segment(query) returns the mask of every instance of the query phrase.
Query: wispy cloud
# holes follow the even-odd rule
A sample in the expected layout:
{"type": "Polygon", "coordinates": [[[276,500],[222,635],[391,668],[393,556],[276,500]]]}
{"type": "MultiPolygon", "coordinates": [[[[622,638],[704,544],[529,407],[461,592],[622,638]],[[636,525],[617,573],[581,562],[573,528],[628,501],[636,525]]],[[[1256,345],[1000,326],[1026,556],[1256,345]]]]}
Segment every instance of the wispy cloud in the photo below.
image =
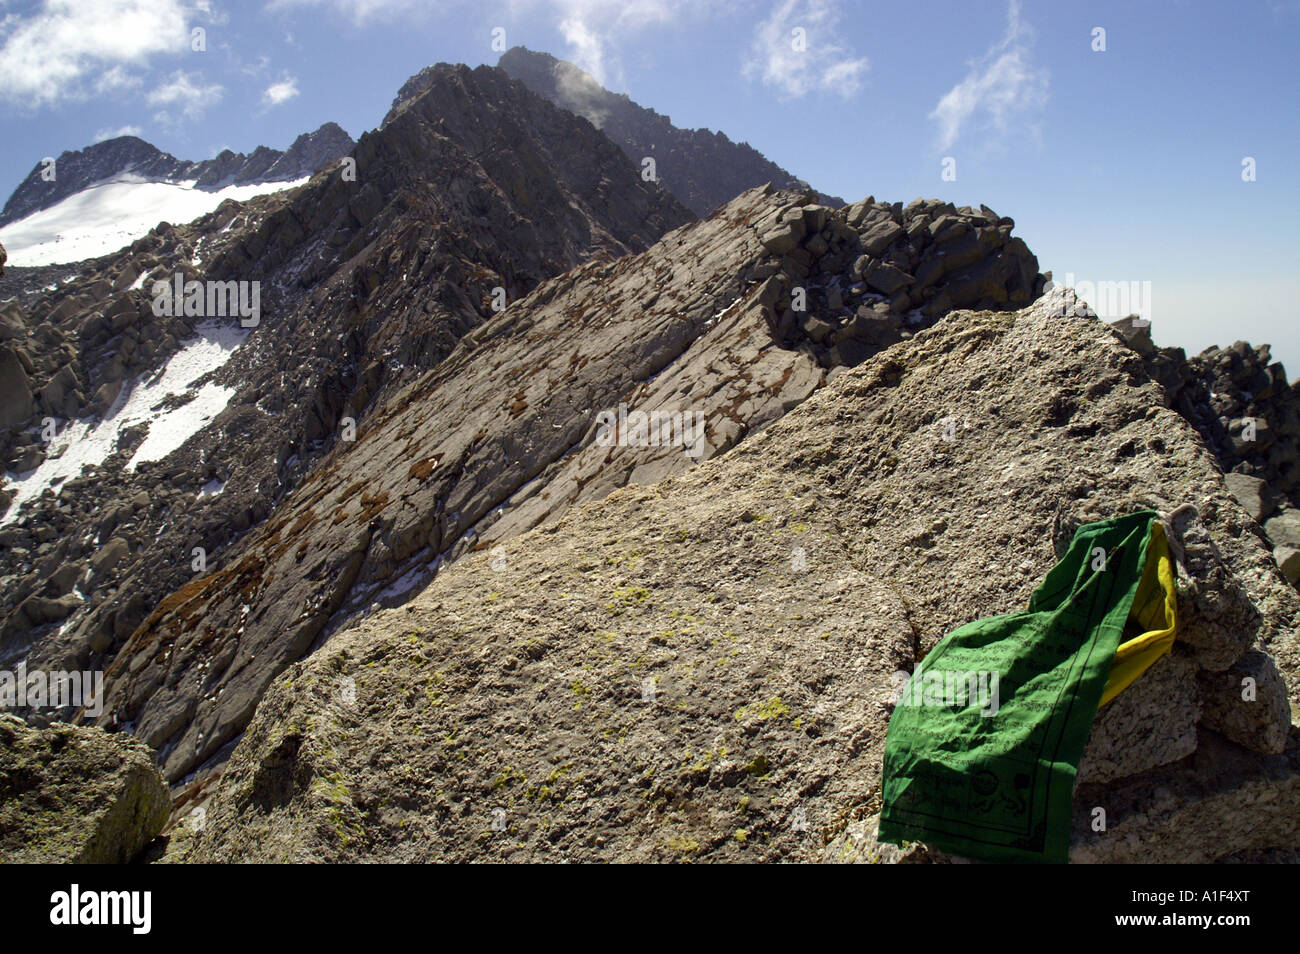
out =
{"type": "Polygon", "coordinates": [[[560,31],[568,46],[567,57],[590,74],[602,85],[622,85],[622,71],[618,56],[618,40],[650,27],[675,25],[704,12],[699,5],[681,0],[535,0],[538,5],[551,7],[558,18],[560,31]]]}
{"type": "Polygon", "coordinates": [[[127,87],[140,81],[132,67],[146,67],[155,55],[188,53],[191,36],[187,22],[193,11],[181,0],[45,0],[36,10],[25,14],[10,14],[0,21],[0,98],[33,106],[43,106],[127,87]]]}
{"type": "Polygon", "coordinates": [[[600,83],[606,82],[605,55],[605,43],[584,19],[577,17],[571,17],[562,21],[560,25],[561,32],[570,49],[570,58],[600,83]]]}
{"type": "Polygon", "coordinates": [[[860,91],[870,60],[857,55],[840,41],[839,24],[841,13],[838,5],[830,0],[783,0],[755,29],[750,59],[742,70],[747,77],[757,76],[766,85],[775,89],[783,99],[800,98],[814,91],[834,93],[847,98],[860,91]]]}
{"type": "Polygon", "coordinates": [[[218,84],[205,85],[200,78],[178,69],[166,80],[147,94],[146,100],[149,105],[168,107],[154,115],[157,121],[167,123],[174,121],[175,117],[172,111],[176,111],[186,119],[197,119],[209,107],[220,101],[224,88],[218,84]]]}
{"type": "Polygon", "coordinates": [[[980,60],[972,64],[966,76],[940,99],[930,116],[939,125],[939,150],[950,149],[966,130],[976,130],[1007,134],[1016,123],[1031,124],[1032,114],[1046,103],[1049,79],[1047,69],[1033,65],[1030,49],[1033,39],[1032,29],[1022,20],[1019,0],[1010,0],[1006,33],[980,60]]]}
{"type": "Polygon", "coordinates": [[[272,84],[264,91],[262,99],[264,105],[268,107],[279,105],[299,95],[296,78],[288,77],[284,80],[272,84]]]}
{"type": "Polygon", "coordinates": [[[116,129],[106,128],[101,129],[94,135],[94,142],[98,143],[110,139],[125,136],[139,136],[141,132],[141,128],[134,125],[126,125],[116,129]]]}

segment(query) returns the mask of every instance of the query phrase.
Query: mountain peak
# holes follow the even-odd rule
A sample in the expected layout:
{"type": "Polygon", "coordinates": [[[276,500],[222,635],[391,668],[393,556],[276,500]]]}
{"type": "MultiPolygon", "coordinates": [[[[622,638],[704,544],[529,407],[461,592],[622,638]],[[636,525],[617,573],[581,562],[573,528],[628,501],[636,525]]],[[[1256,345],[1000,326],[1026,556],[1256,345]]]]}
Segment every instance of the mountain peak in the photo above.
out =
{"type": "MultiPolygon", "coordinates": [[[[807,190],[809,184],[769,160],[745,142],[735,143],[723,133],[704,129],[683,129],[673,126],[669,117],[635,103],[625,94],[616,94],[604,88],[595,78],[575,64],[517,45],[501,55],[496,66],[555,104],[587,119],[617,144],[639,166],[646,157],[654,157],[657,177],[670,192],[702,218],[744,190],[770,182],[779,189],[807,190]]],[[[842,198],[818,193],[817,200],[824,204],[837,207],[846,204],[842,198]]]]}

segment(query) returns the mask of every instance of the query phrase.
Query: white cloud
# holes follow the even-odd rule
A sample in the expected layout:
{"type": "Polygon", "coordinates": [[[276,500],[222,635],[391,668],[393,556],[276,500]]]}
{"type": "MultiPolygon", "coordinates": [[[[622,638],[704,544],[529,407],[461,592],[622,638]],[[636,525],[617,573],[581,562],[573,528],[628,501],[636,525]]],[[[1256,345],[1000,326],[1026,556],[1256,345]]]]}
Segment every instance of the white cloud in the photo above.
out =
{"type": "Polygon", "coordinates": [[[622,85],[622,72],[617,53],[617,39],[650,27],[674,25],[702,12],[700,5],[678,0],[534,0],[535,4],[552,8],[559,19],[559,28],[568,48],[566,57],[604,85],[622,85]]]}
{"type": "MultiPolygon", "coordinates": [[[[209,107],[220,101],[224,89],[218,84],[204,85],[182,70],[177,70],[160,85],[148,93],[146,100],[149,105],[169,107],[179,111],[185,119],[196,119],[209,107]]],[[[171,122],[172,114],[164,109],[154,117],[162,122],[171,122]]]]}
{"type": "Polygon", "coordinates": [[[211,0],[193,0],[194,8],[197,13],[201,14],[207,22],[213,25],[226,25],[229,21],[229,12],[214,8],[211,0]]]}
{"type": "Polygon", "coordinates": [[[1019,0],[1010,0],[1007,34],[978,61],[972,64],[965,78],[943,96],[930,116],[939,125],[939,148],[944,151],[954,145],[965,129],[975,127],[1005,134],[1018,122],[1029,124],[1029,116],[1047,102],[1048,71],[1032,63],[1029,47],[1033,37],[1031,29],[1022,21],[1019,0]]]}
{"type": "Polygon", "coordinates": [[[93,85],[94,93],[98,95],[121,92],[128,89],[134,89],[141,85],[141,78],[119,65],[106,70],[97,77],[93,85]]]}
{"type": "Polygon", "coordinates": [[[269,75],[270,57],[264,54],[259,56],[256,63],[245,63],[239,66],[240,73],[252,77],[263,77],[269,75]]]}
{"type": "Polygon", "coordinates": [[[606,81],[604,54],[604,42],[583,19],[574,17],[563,20],[560,25],[561,32],[570,48],[570,59],[603,85],[606,81]]]}
{"type": "Polygon", "coordinates": [[[139,136],[141,132],[141,128],[134,125],[126,125],[117,129],[105,128],[98,131],[94,137],[94,142],[98,143],[110,139],[125,136],[139,136]]]}
{"type": "Polygon", "coordinates": [[[857,56],[838,40],[840,13],[837,4],[827,0],[783,0],[755,29],[750,58],[742,72],[747,77],[758,76],[764,84],[775,89],[781,98],[799,98],[815,91],[835,93],[846,98],[858,92],[869,66],[868,58],[857,56]]]}
{"type": "Polygon", "coordinates": [[[65,99],[124,88],[140,81],[128,68],[146,65],[154,55],[188,53],[190,37],[187,19],[189,12],[183,0],[46,0],[31,14],[6,16],[0,28],[0,98],[33,106],[51,105],[65,99]]]}
{"type": "Polygon", "coordinates": [[[295,78],[289,77],[281,81],[273,84],[264,91],[262,100],[264,105],[268,107],[279,105],[295,97],[299,94],[295,78]]]}

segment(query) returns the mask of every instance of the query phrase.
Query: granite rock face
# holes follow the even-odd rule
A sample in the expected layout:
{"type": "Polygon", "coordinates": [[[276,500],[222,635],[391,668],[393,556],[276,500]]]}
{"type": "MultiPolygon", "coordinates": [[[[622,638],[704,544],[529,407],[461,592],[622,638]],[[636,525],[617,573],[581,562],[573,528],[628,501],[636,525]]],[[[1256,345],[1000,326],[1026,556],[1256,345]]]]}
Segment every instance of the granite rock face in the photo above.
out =
{"type": "MultiPolygon", "coordinates": [[[[868,844],[888,718],[900,680],[946,632],[971,619],[1019,609],[1054,561],[1053,528],[1094,511],[1195,508],[1172,522],[1190,550],[1211,546],[1190,568],[1215,558],[1259,615],[1248,646],[1224,633],[1217,649],[1245,673],[1276,667],[1295,701],[1298,596],[1279,573],[1198,434],[1165,403],[1139,356],[1105,325],[1088,318],[1061,319],[1050,299],[1015,313],[959,311],[847,371],[729,453],[648,486],[627,486],[489,550],[467,554],[404,607],[372,613],[284,672],[270,688],[206,804],[210,825],[178,855],[191,860],[523,860],[882,860],[868,844]]],[[[1179,646],[1100,715],[1076,799],[1075,861],[1201,860],[1300,848],[1300,770],[1294,732],[1281,754],[1253,750],[1224,737],[1233,719],[1215,713],[1195,647],[1179,646]]],[[[1291,717],[1273,708],[1257,722],[1266,736],[1291,717]]]]}

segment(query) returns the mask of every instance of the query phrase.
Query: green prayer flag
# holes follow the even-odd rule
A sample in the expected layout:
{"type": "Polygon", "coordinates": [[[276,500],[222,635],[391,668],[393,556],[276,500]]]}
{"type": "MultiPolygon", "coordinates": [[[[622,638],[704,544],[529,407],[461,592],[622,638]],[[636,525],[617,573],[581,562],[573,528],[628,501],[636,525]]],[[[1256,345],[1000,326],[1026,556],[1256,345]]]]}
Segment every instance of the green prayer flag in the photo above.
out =
{"type": "Polygon", "coordinates": [[[890,719],[883,768],[883,800],[878,839],[884,842],[920,841],[954,854],[985,861],[1067,861],[1075,774],[1137,594],[1158,514],[1144,511],[1079,527],[1066,554],[1034,592],[1027,611],[970,622],[947,634],[923,660],[908,682],[890,719]]]}

